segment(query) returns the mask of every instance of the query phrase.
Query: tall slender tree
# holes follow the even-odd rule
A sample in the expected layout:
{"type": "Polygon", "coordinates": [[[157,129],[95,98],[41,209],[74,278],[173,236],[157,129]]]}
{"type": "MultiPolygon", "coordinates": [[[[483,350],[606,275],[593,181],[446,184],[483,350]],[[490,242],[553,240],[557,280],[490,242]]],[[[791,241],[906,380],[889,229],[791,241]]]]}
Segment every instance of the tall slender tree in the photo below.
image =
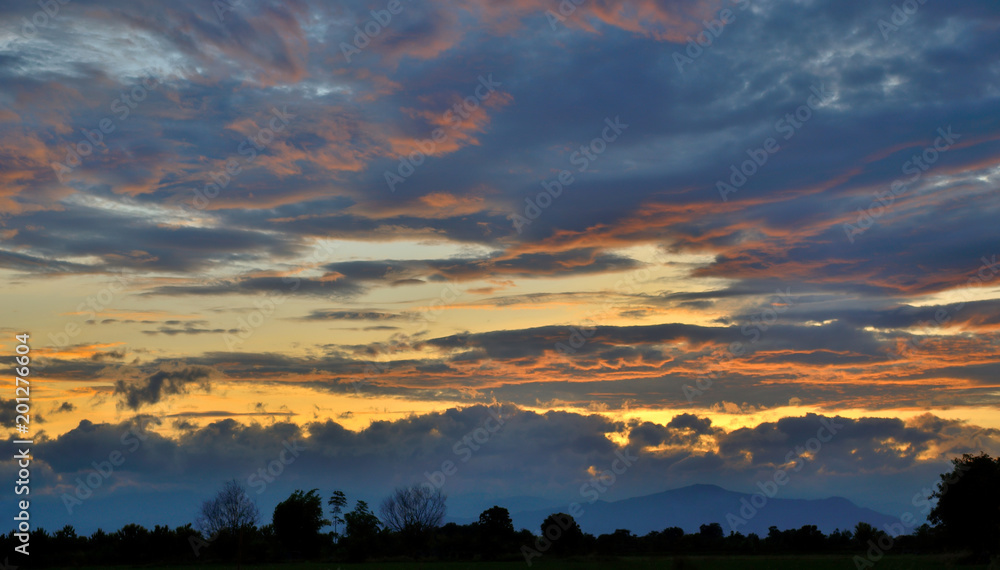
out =
{"type": "Polygon", "coordinates": [[[338,541],[340,536],[338,532],[339,525],[345,522],[342,515],[347,504],[347,500],[345,494],[339,490],[335,490],[327,503],[330,507],[331,519],[331,523],[334,529],[334,539],[338,541]]]}

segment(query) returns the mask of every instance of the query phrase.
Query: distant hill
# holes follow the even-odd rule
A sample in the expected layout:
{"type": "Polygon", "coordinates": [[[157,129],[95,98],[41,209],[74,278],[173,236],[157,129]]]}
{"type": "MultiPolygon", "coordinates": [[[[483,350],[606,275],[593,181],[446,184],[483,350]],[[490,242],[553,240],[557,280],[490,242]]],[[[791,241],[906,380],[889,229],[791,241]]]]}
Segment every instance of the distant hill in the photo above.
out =
{"type": "MultiPolygon", "coordinates": [[[[771,525],[782,530],[815,524],[826,535],[837,529],[853,529],[858,522],[867,522],[881,529],[898,519],[854,504],[845,498],[837,497],[816,500],[788,499],[778,496],[771,498],[753,514],[750,494],[735,492],[713,485],[699,484],[646,496],[612,502],[598,501],[592,504],[582,503],[583,514],[576,519],[584,531],[596,535],[612,532],[622,527],[640,535],[674,526],[682,528],[687,533],[697,533],[701,524],[719,522],[727,536],[732,528],[726,519],[729,513],[746,521],[744,525],[737,522],[735,530],[745,535],[751,533],[766,536],[771,525]]],[[[568,512],[566,506],[558,509],[550,508],[515,512],[511,515],[516,529],[526,528],[536,533],[546,516],[560,510],[568,512]]],[[[762,503],[758,495],[757,504],[762,503]]]]}

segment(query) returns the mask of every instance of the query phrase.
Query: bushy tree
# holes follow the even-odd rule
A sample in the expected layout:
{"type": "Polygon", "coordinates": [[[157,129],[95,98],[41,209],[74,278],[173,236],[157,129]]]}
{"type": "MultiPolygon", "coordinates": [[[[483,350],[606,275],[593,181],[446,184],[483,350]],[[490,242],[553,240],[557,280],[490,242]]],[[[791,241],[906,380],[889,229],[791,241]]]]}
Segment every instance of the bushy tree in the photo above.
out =
{"type": "Polygon", "coordinates": [[[318,552],[322,543],[321,528],[331,523],[323,517],[322,500],[316,488],[307,492],[298,489],[292,493],[289,498],[275,506],[272,522],[276,538],[287,551],[307,556],[313,556],[318,552]]]}
{"type": "Polygon", "coordinates": [[[953,459],[953,470],[940,475],[941,480],[931,497],[938,500],[927,519],[942,529],[945,540],[954,547],[969,548],[981,556],[1000,550],[1000,458],[994,459],[983,453],[977,456],[965,454],[960,458],[953,459]]]}
{"type": "Polygon", "coordinates": [[[888,534],[866,522],[859,522],[854,529],[853,538],[855,547],[861,549],[871,548],[871,544],[877,545],[881,539],[885,544],[886,540],[885,537],[888,534]]]}
{"type": "Polygon", "coordinates": [[[515,530],[508,510],[498,506],[494,506],[480,514],[477,526],[479,541],[479,547],[480,555],[484,558],[494,558],[506,551],[514,551],[515,530]]]}
{"type": "Polygon", "coordinates": [[[555,513],[546,517],[541,526],[541,536],[551,542],[551,552],[558,555],[569,555],[582,553],[586,539],[579,525],[571,515],[564,513],[555,513]]]}
{"type": "Polygon", "coordinates": [[[705,540],[718,540],[723,538],[724,532],[720,523],[714,522],[716,523],[704,524],[700,525],[699,530],[699,535],[705,540]]]}
{"type": "Polygon", "coordinates": [[[827,537],[814,525],[805,525],[797,529],[790,529],[784,532],[788,538],[787,545],[791,550],[805,552],[817,552],[821,551],[826,547],[827,537]]]}
{"type": "Polygon", "coordinates": [[[638,539],[632,532],[626,529],[617,529],[612,533],[599,535],[596,541],[597,553],[601,555],[620,556],[634,555],[638,547],[638,539]]]}
{"type": "Polygon", "coordinates": [[[349,558],[356,561],[365,560],[377,547],[381,524],[379,520],[371,511],[365,501],[359,500],[354,510],[344,515],[345,527],[345,544],[349,558]]]}

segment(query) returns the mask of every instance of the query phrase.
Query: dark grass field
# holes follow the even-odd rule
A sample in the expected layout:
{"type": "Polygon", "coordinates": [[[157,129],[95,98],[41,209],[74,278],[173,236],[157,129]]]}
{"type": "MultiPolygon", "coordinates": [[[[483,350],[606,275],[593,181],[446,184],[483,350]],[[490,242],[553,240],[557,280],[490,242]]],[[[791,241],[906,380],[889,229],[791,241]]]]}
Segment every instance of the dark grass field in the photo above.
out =
{"type": "MultiPolygon", "coordinates": [[[[577,560],[569,559],[535,559],[530,567],[555,570],[605,570],[611,568],[619,568],[647,570],[845,570],[857,568],[853,558],[845,555],[827,556],[743,556],[721,557],[699,556],[645,558],[593,558],[577,560]]],[[[529,567],[522,561],[505,562],[371,562],[359,564],[293,563],[262,565],[245,564],[240,567],[245,570],[359,570],[515,570],[529,567]]],[[[953,568],[957,570],[991,570],[1000,566],[960,564],[959,557],[954,555],[932,556],[901,556],[886,557],[865,568],[875,568],[879,570],[937,570],[953,568]]],[[[145,570],[171,570],[184,568],[208,570],[236,569],[236,564],[186,566],[141,566],[145,570]]],[[[74,570],[103,570],[108,567],[75,567],[74,570]]]]}

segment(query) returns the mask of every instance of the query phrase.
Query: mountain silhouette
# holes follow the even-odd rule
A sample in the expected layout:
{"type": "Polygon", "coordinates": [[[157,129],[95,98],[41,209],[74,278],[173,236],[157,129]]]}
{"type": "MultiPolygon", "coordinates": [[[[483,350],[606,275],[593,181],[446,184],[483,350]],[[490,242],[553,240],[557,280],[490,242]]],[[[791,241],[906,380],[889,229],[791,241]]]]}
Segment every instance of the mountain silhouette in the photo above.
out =
{"type": "MultiPolygon", "coordinates": [[[[781,498],[780,493],[762,504],[763,493],[756,495],[731,491],[714,485],[697,484],[655,494],[612,502],[598,500],[592,504],[582,503],[583,514],[575,518],[584,531],[595,535],[611,533],[618,529],[627,529],[640,536],[652,531],[661,531],[668,527],[680,527],[687,533],[698,533],[700,525],[716,522],[722,525],[725,535],[734,530],[745,535],[751,533],[766,536],[771,525],[781,530],[799,528],[805,525],[814,525],[827,534],[837,529],[852,530],[858,522],[866,522],[882,529],[899,519],[857,505],[842,497],[811,500],[781,498]]],[[[569,512],[568,506],[559,509],[543,509],[519,511],[511,515],[516,529],[525,528],[537,532],[545,517],[557,511],[569,512]]]]}

